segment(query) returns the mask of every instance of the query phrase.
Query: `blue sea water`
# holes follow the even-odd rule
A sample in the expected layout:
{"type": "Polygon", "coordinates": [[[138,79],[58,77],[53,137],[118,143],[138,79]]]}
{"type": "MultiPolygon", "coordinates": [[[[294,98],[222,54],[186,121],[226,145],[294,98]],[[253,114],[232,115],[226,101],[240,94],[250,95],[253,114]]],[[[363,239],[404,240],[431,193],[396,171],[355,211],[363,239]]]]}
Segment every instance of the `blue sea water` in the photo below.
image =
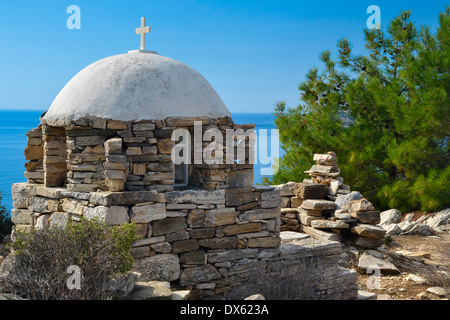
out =
{"type": "MultiPolygon", "coordinates": [[[[24,150],[27,144],[26,132],[38,126],[39,124],[39,117],[43,112],[43,110],[0,110],[0,190],[2,190],[3,196],[2,203],[8,210],[12,210],[11,185],[18,182],[27,182],[23,174],[25,170],[24,164],[25,164],[24,150]]],[[[232,116],[234,122],[238,124],[256,124],[256,133],[260,129],[264,129],[268,130],[268,135],[270,138],[270,129],[276,129],[274,122],[275,118],[271,113],[233,113],[232,116]]],[[[261,165],[258,160],[254,166],[255,175],[254,184],[261,183],[262,177],[260,167],[270,167],[270,165],[261,165]]],[[[271,155],[270,141],[268,149],[267,156],[271,155]]],[[[283,151],[279,148],[279,153],[281,156],[283,151]]]]}

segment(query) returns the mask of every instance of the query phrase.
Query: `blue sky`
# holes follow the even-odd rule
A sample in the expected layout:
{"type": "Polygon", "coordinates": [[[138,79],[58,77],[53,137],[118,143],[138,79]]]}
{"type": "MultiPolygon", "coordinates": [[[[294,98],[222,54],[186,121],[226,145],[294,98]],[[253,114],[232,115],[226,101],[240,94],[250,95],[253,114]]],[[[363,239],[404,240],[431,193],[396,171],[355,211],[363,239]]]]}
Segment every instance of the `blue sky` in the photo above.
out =
{"type": "Polygon", "coordinates": [[[154,1],[150,0],[117,1],[95,0],[42,0],[38,1],[0,0],[0,109],[47,109],[58,93],[71,78],[86,66],[99,59],[139,48],[139,36],[135,34],[135,28],[140,26],[140,17],[145,16],[152,31],[146,38],[146,50],[156,50],[160,54],[186,63],[201,73],[214,87],[231,112],[272,112],[274,103],[286,99],[289,106],[296,106],[299,102],[298,84],[303,80],[308,69],[315,65],[319,66],[318,56],[321,51],[329,49],[335,52],[336,42],[343,37],[347,37],[357,51],[363,52],[363,30],[370,15],[365,12],[369,5],[378,5],[381,10],[381,27],[385,28],[388,22],[403,10],[411,9],[415,23],[429,25],[434,33],[438,24],[438,14],[445,9],[448,1],[387,1],[383,0],[317,1],[209,1],[175,0],[154,1]],[[69,30],[65,24],[70,15],[65,12],[70,5],[78,5],[81,10],[81,30],[69,30]]]}

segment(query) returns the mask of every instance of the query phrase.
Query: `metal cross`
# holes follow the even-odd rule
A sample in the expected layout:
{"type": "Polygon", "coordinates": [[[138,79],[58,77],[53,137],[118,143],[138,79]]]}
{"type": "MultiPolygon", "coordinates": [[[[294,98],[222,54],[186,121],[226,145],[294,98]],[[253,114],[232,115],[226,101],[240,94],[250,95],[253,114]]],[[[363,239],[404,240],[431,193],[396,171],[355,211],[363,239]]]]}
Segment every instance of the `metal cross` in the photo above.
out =
{"type": "Polygon", "coordinates": [[[141,17],[141,26],[140,28],[136,28],[136,34],[140,34],[141,36],[140,46],[140,50],[145,50],[145,34],[151,32],[151,28],[145,26],[146,20],[146,18],[145,17],[141,17]]]}

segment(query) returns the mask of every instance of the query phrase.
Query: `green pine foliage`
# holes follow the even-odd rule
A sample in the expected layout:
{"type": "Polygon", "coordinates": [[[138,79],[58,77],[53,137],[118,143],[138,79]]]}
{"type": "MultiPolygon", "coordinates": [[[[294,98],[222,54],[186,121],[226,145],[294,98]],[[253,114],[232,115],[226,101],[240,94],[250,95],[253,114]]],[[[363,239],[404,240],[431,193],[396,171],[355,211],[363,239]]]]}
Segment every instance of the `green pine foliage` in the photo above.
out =
{"type": "Polygon", "coordinates": [[[439,15],[439,27],[433,35],[426,26],[417,27],[411,20],[411,13],[407,10],[391,21],[387,30],[364,29],[367,55],[355,55],[347,39],[341,39],[338,43],[337,62],[332,59],[330,51],[325,51],[319,56],[324,66],[321,70],[315,67],[311,69],[299,87],[302,103],[295,108],[287,108],[285,102],[279,102],[275,107],[276,124],[280,132],[280,140],[286,153],[279,161],[279,171],[270,179],[266,178],[264,183],[278,184],[290,181],[301,181],[308,176],[303,172],[311,167],[314,153],[336,152],[339,166],[346,183],[354,190],[358,190],[381,209],[394,208],[404,211],[418,209],[433,211],[450,205],[449,182],[450,178],[449,153],[449,126],[450,122],[449,93],[450,88],[449,65],[450,18],[448,8],[439,15]]]}

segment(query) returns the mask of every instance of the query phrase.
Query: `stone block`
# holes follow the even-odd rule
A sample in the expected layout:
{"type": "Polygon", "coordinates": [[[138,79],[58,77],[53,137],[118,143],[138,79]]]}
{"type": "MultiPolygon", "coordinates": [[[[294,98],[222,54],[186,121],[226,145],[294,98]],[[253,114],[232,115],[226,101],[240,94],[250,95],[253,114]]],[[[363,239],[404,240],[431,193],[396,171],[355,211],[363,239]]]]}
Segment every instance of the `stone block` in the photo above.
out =
{"type": "Polygon", "coordinates": [[[223,237],[221,238],[200,239],[199,238],[198,243],[201,247],[204,247],[210,249],[234,249],[236,248],[238,243],[238,239],[235,237],[223,237]]]}
{"type": "Polygon", "coordinates": [[[28,203],[28,199],[32,185],[27,183],[14,183],[11,188],[11,192],[13,203],[13,207],[17,209],[26,209],[28,206],[27,201],[28,203]]]}
{"type": "Polygon", "coordinates": [[[153,221],[152,224],[152,231],[154,236],[158,236],[179,231],[185,230],[186,226],[187,227],[186,223],[186,219],[182,217],[178,218],[168,218],[163,220],[153,221]]]}
{"type": "Polygon", "coordinates": [[[110,138],[112,139],[108,139],[104,144],[105,152],[107,155],[119,155],[123,153],[122,150],[122,146],[123,140],[120,138],[110,138]]]}
{"type": "Polygon", "coordinates": [[[94,146],[99,145],[104,143],[106,139],[104,136],[79,136],[81,137],[76,137],[76,145],[81,147],[90,146],[94,146]]]}
{"type": "Polygon", "coordinates": [[[25,160],[34,160],[43,159],[44,153],[44,151],[43,146],[27,146],[24,151],[25,156],[25,160]]]}
{"type": "Polygon", "coordinates": [[[281,238],[279,237],[261,237],[259,238],[252,238],[248,240],[248,246],[251,248],[264,248],[275,247],[279,247],[281,243],[281,238]]]}
{"type": "Polygon", "coordinates": [[[318,200],[308,199],[304,201],[303,202],[301,206],[302,209],[311,210],[333,210],[336,208],[336,204],[332,201],[324,200],[318,200]]]}
{"type": "Polygon", "coordinates": [[[197,251],[192,251],[180,254],[180,264],[191,265],[201,264],[204,265],[206,260],[205,258],[206,256],[204,250],[195,250],[197,251]]]}
{"type": "Polygon", "coordinates": [[[212,227],[224,225],[233,224],[235,223],[235,220],[236,212],[234,208],[224,207],[226,208],[220,208],[209,210],[205,210],[203,225],[205,227],[212,227]]]}
{"type": "Polygon", "coordinates": [[[121,206],[134,205],[142,203],[155,202],[164,202],[164,194],[153,191],[138,191],[136,192],[97,192],[89,194],[89,200],[90,204],[95,205],[112,206],[117,205],[121,206]]]}
{"type": "Polygon", "coordinates": [[[254,182],[254,171],[253,169],[249,169],[247,170],[234,170],[229,173],[229,188],[233,189],[238,188],[250,188],[253,186],[254,182]]]}
{"type": "Polygon", "coordinates": [[[346,223],[342,221],[333,221],[327,220],[319,219],[311,222],[311,227],[319,229],[348,229],[349,227],[350,226],[346,223]]]}
{"type": "Polygon", "coordinates": [[[210,264],[205,265],[191,268],[187,268],[182,271],[180,278],[180,285],[185,286],[206,282],[223,278],[219,271],[210,264]]]}
{"type": "Polygon", "coordinates": [[[166,193],[166,199],[168,203],[176,203],[209,204],[225,204],[225,190],[216,190],[212,191],[200,190],[186,190],[182,191],[174,191],[166,193]]]}
{"type": "Polygon", "coordinates": [[[216,230],[214,227],[209,227],[211,228],[195,228],[189,231],[190,237],[194,239],[199,239],[210,238],[214,237],[216,230]]]}
{"type": "Polygon", "coordinates": [[[374,211],[375,209],[371,202],[364,198],[361,198],[363,199],[350,201],[345,204],[345,209],[347,209],[349,213],[361,211],[374,211]]]}
{"type": "Polygon", "coordinates": [[[364,237],[374,239],[383,239],[387,231],[380,226],[368,224],[358,223],[355,226],[350,229],[351,232],[362,237],[364,237]]]}
{"type": "Polygon", "coordinates": [[[299,183],[295,185],[295,196],[305,199],[323,199],[327,196],[328,186],[324,184],[299,183]]]}
{"type": "Polygon", "coordinates": [[[180,276],[181,271],[180,266],[178,255],[174,254],[158,254],[151,257],[147,257],[142,259],[136,260],[134,264],[134,270],[142,274],[141,281],[173,281],[177,280],[180,276]]]}
{"type": "Polygon", "coordinates": [[[245,223],[243,224],[236,224],[230,225],[223,227],[219,227],[218,230],[220,230],[225,236],[229,236],[238,234],[255,232],[259,232],[262,228],[262,227],[261,223],[245,223]]]}
{"type": "Polygon", "coordinates": [[[167,215],[165,205],[164,203],[151,203],[147,204],[144,204],[133,206],[131,210],[132,211],[130,217],[132,222],[141,223],[147,223],[152,221],[165,219],[167,215]]]}
{"type": "Polygon", "coordinates": [[[189,239],[188,240],[178,241],[173,242],[172,247],[172,252],[175,253],[181,253],[190,251],[194,251],[199,249],[199,245],[196,239],[189,239]]]}
{"type": "Polygon", "coordinates": [[[263,220],[265,220],[272,219],[281,217],[280,216],[281,212],[280,208],[276,208],[272,209],[258,209],[246,211],[238,217],[242,221],[263,220]]]}
{"type": "Polygon", "coordinates": [[[109,225],[115,225],[123,223],[129,223],[128,209],[127,207],[117,206],[105,207],[107,206],[98,206],[96,207],[84,207],[84,218],[91,219],[96,218],[105,223],[109,225]]]}
{"type": "Polygon", "coordinates": [[[358,211],[356,212],[352,212],[350,216],[356,219],[360,222],[362,223],[375,224],[379,224],[380,222],[380,212],[378,211],[358,211]]]}
{"type": "Polygon", "coordinates": [[[15,224],[29,225],[33,225],[33,214],[31,211],[27,210],[16,209],[12,209],[11,212],[11,221],[15,224]]]}

